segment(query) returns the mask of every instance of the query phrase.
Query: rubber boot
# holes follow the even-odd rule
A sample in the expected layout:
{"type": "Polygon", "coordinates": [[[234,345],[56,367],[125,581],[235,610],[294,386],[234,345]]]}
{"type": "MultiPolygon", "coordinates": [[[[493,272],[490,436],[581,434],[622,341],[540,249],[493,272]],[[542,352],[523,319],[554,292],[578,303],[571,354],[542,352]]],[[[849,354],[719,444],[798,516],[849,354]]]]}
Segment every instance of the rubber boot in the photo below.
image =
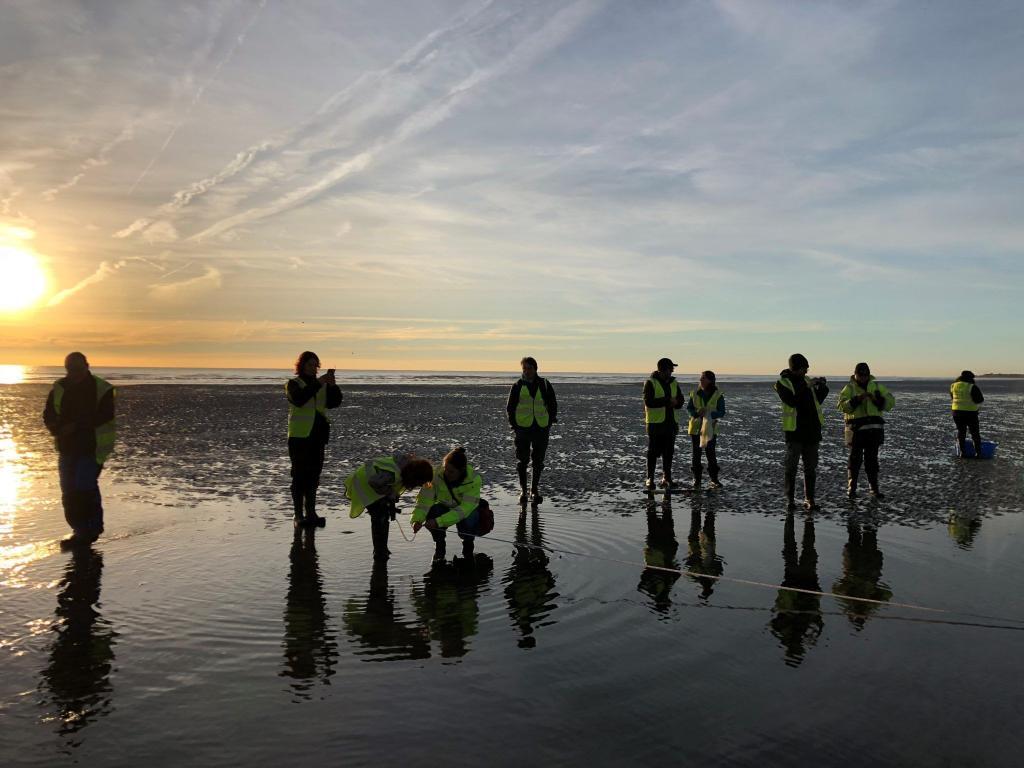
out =
{"type": "Polygon", "coordinates": [[[525,505],[529,499],[528,489],[527,471],[525,468],[518,471],[518,475],[521,491],[519,499],[520,504],[525,505]]]}
{"type": "Polygon", "coordinates": [[[693,481],[692,486],[693,490],[698,490],[701,488],[702,478],[702,467],[696,466],[692,468],[693,481]]]}
{"type": "Polygon", "coordinates": [[[468,559],[472,559],[474,555],[475,541],[472,537],[467,537],[462,539],[462,553],[464,558],[468,559]]]}
{"type": "Polygon", "coordinates": [[[539,492],[539,481],[541,472],[538,468],[534,467],[533,472],[531,491],[531,500],[534,505],[539,504],[544,500],[539,492]]]}
{"type": "Polygon", "coordinates": [[[373,544],[374,556],[374,561],[385,561],[390,557],[390,552],[387,547],[387,542],[390,522],[385,511],[371,516],[371,531],[373,544]]]}
{"type": "Polygon", "coordinates": [[[292,496],[294,513],[294,523],[297,525],[301,525],[303,521],[303,495],[301,491],[293,488],[291,492],[292,496]]]}
{"type": "Polygon", "coordinates": [[[305,516],[303,522],[306,525],[312,527],[324,527],[326,522],[325,518],[318,516],[315,511],[316,503],[315,491],[311,491],[305,495],[305,516]]]}
{"type": "Polygon", "coordinates": [[[446,532],[442,530],[430,530],[435,545],[435,549],[433,559],[433,563],[444,562],[446,555],[446,532]]]}

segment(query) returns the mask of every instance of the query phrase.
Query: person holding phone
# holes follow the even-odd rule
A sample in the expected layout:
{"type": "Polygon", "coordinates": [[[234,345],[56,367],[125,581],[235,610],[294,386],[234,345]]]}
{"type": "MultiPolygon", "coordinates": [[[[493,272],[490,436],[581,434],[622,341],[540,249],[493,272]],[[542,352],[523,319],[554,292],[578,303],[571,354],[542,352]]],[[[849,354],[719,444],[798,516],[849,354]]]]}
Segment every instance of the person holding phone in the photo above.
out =
{"type": "Polygon", "coordinates": [[[291,464],[291,491],[295,525],[324,525],[324,518],[316,516],[316,495],[323,466],[326,446],[329,439],[330,423],[327,410],[341,406],[343,395],[335,380],[335,369],[329,369],[325,375],[317,376],[320,365],[319,357],[311,351],[303,351],[295,362],[295,376],[286,383],[286,394],[289,405],[288,426],[288,451],[291,464]]]}

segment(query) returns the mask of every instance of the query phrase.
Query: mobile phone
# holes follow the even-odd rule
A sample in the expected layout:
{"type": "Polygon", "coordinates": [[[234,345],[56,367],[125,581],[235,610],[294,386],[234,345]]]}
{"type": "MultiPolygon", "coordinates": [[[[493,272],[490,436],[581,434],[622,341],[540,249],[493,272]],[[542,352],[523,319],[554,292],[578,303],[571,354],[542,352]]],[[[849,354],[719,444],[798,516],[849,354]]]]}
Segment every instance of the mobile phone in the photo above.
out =
{"type": "Polygon", "coordinates": [[[332,368],[329,368],[327,372],[330,375],[334,375],[336,369],[332,368]]]}

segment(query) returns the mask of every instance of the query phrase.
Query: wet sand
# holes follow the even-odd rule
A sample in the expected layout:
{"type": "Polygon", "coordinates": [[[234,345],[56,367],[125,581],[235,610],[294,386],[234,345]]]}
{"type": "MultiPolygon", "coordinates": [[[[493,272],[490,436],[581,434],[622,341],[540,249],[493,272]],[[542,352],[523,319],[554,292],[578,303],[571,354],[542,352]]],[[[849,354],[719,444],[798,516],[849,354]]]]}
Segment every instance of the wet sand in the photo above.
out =
{"type": "MultiPolygon", "coordinates": [[[[480,763],[623,764],[710,759],[730,765],[821,763],[1016,765],[1023,741],[1014,724],[1022,708],[1024,543],[1024,385],[1017,381],[984,382],[983,436],[1000,444],[992,463],[952,459],[953,429],[943,382],[897,382],[881,460],[885,501],[846,501],[841,419],[833,406],[842,382],[833,382],[819,472],[820,513],[786,516],[781,499],[782,438],[771,384],[724,384],[729,410],[718,445],[724,490],[649,500],[641,490],[645,441],[637,386],[559,385],[560,422],[553,430],[540,511],[520,514],[503,386],[345,386],[319,497],[327,528],[295,538],[290,520],[283,397],[277,386],[122,386],[118,451],[102,477],[108,532],[90,551],[62,554],[57,541],[65,534],[52,448],[39,420],[46,386],[0,386],[0,641],[7,657],[0,679],[0,753],[4,764],[50,764],[64,754],[94,765],[304,762],[323,758],[354,764],[480,763]],[[340,480],[368,455],[412,449],[434,460],[458,443],[466,446],[496,510],[496,530],[477,546],[477,560],[431,569],[428,537],[406,544],[395,526],[387,569],[372,567],[367,520],[348,520],[340,480]],[[878,606],[709,579],[714,575],[877,599],[878,606]],[[939,615],[897,607],[897,602],[949,610],[939,615]],[[644,570],[645,561],[704,576],[644,570]]],[[[689,445],[683,436],[676,451],[677,478],[688,475],[689,445]]]]}

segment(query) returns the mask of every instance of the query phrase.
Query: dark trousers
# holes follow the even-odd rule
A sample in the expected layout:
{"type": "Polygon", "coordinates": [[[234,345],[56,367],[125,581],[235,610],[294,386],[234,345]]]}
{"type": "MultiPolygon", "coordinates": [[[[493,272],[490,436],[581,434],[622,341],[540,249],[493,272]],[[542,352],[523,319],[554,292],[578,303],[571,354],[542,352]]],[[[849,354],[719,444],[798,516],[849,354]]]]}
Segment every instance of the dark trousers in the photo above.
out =
{"type": "Polygon", "coordinates": [[[957,438],[960,449],[960,456],[966,456],[966,434],[969,428],[974,445],[976,457],[980,457],[981,440],[980,436],[979,415],[977,411],[963,411],[955,410],[952,412],[957,431],[957,438]]]}
{"type": "Polygon", "coordinates": [[[515,427],[515,443],[517,463],[517,470],[521,488],[525,490],[527,486],[527,468],[532,464],[533,473],[532,480],[532,489],[536,492],[543,469],[549,438],[549,428],[541,428],[536,425],[528,428],[515,427]]]}
{"type": "Polygon", "coordinates": [[[666,479],[671,479],[671,472],[677,431],[673,430],[648,432],[648,444],[646,457],[647,461],[647,478],[653,480],[658,458],[662,460],[663,473],[666,479]]]}
{"type": "Polygon", "coordinates": [[[371,535],[373,544],[374,560],[387,560],[390,554],[387,544],[390,523],[395,517],[397,510],[394,502],[386,498],[382,498],[370,504],[366,510],[370,516],[371,522],[371,535]]]}
{"type": "Polygon", "coordinates": [[[103,511],[98,479],[103,467],[90,455],[79,456],[59,454],[58,467],[63,506],[65,518],[76,536],[93,541],[103,532],[103,511]]]}
{"type": "MultiPolygon", "coordinates": [[[[463,544],[463,555],[468,556],[473,555],[475,536],[478,529],[478,522],[480,517],[479,506],[472,513],[456,524],[456,529],[463,544]]],[[[446,527],[436,529],[429,529],[435,545],[435,558],[444,557],[446,549],[446,527]]],[[[450,509],[442,504],[436,504],[428,511],[426,519],[431,520],[446,514],[450,509]]]]}
{"type": "Polygon", "coordinates": [[[304,505],[306,517],[311,518],[315,515],[316,497],[324,462],[325,444],[321,441],[313,438],[288,438],[288,450],[291,463],[291,492],[295,517],[299,518],[303,516],[304,505]]]}
{"type": "Polygon", "coordinates": [[[703,450],[700,445],[700,434],[691,436],[692,450],[692,460],[691,467],[694,480],[699,482],[701,480],[702,470],[701,454],[702,449],[707,456],[708,472],[709,476],[712,482],[718,482],[719,467],[716,456],[716,437],[708,442],[703,450]]]}
{"type": "Polygon", "coordinates": [[[848,487],[851,491],[856,489],[862,462],[871,490],[878,490],[879,466],[878,457],[879,449],[883,442],[885,432],[880,428],[863,428],[852,431],[852,438],[849,443],[848,466],[848,487]]]}
{"type": "Polygon", "coordinates": [[[795,493],[796,476],[799,463],[803,461],[804,487],[805,498],[811,500],[815,498],[816,470],[819,454],[819,443],[815,441],[798,442],[794,441],[787,441],[784,469],[785,485],[785,492],[787,499],[793,500],[795,493]]]}

